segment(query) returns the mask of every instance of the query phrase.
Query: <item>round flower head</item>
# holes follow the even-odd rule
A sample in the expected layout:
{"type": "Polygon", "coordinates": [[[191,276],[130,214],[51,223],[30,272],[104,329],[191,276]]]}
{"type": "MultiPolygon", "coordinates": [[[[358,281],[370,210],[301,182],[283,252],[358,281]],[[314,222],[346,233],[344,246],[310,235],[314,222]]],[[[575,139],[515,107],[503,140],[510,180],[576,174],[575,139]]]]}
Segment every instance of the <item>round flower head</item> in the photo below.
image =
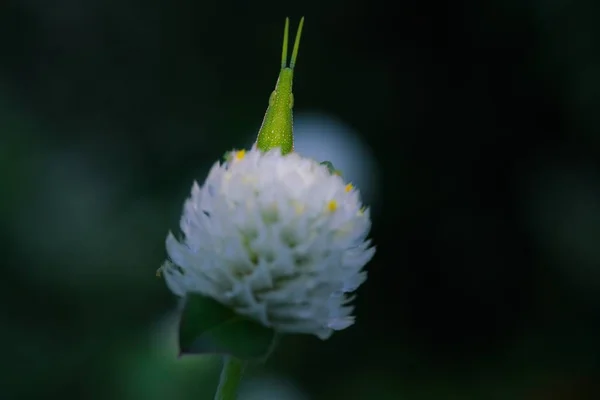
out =
{"type": "Polygon", "coordinates": [[[278,148],[264,153],[253,149],[231,153],[227,162],[214,164],[203,186],[193,185],[191,196],[185,203],[180,226],[185,237],[179,241],[170,233],[165,243],[170,259],[162,268],[168,286],[176,295],[184,297],[189,292],[211,297],[242,315],[253,319],[280,332],[313,334],[325,340],[336,330],[344,329],[354,322],[348,294],[366,280],[366,273],[361,270],[374,254],[375,250],[366,239],[371,225],[368,209],[362,208],[358,190],[317,162],[294,153],[283,156],[278,148]]]}

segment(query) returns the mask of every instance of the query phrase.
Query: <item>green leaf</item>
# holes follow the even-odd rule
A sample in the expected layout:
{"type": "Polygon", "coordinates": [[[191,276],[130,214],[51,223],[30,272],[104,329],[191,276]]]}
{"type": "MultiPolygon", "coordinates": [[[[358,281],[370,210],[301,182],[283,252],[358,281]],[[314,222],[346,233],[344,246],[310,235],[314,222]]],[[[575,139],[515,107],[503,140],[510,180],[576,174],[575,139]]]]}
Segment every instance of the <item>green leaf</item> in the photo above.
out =
{"type": "Polygon", "coordinates": [[[272,349],[276,335],[275,331],[247,318],[241,316],[211,298],[193,294],[188,294],[181,319],[179,331],[179,340],[180,354],[226,354],[244,360],[258,359],[266,357],[272,349]]]}

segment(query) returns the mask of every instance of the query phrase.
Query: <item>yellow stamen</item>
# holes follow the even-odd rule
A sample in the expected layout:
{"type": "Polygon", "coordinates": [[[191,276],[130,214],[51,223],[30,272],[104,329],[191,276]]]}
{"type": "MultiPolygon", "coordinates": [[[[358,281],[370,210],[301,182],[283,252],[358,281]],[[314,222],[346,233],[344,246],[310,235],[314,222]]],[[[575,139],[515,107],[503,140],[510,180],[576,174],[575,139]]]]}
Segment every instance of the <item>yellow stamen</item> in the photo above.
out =
{"type": "Polygon", "coordinates": [[[241,150],[241,151],[236,152],[235,158],[237,159],[235,160],[242,160],[245,156],[245,150],[241,150]]]}
{"type": "Polygon", "coordinates": [[[338,206],[336,201],[335,200],[331,200],[328,204],[327,207],[328,211],[333,212],[336,210],[338,206]]]}
{"type": "Polygon", "coordinates": [[[345,187],[345,191],[348,192],[349,192],[353,189],[353,185],[350,183],[348,183],[345,187]]]}

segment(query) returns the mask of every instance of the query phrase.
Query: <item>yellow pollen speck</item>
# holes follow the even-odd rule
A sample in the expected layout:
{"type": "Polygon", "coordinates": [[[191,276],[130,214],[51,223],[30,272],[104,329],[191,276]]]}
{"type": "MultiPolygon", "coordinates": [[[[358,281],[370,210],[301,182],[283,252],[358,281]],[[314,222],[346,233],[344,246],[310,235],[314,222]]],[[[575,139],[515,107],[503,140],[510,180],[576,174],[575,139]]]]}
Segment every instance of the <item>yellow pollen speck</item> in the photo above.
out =
{"type": "Polygon", "coordinates": [[[342,172],[340,170],[336,170],[335,169],[334,174],[338,176],[342,176],[342,172]]]}
{"type": "Polygon", "coordinates": [[[241,151],[236,152],[235,158],[237,159],[235,160],[242,160],[245,156],[245,150],[241,150],[241,151]]]}
{"type": "Polygon", "coordinates": [[[331,200],[328,204],[327,207],[328,211],[333,212],[336,210],[338,206],[336,201],[335,200],[331,200]]]}
{"type": "Polygon", "coordinates": [[[156,271],[156,277],[160,278],[161,276],[162,267],[160,268],[156,271]]]}
{"type": "Polygon", "coordinates": [[[352,190],[353,189],[353,185],[350,183],[348,183],[345,187],[345,191],[348,192],[352,190]]]}
{"type": "Polygon", "coordinates": [[[364,215],[364,211],[367,209],[364,207],[362,207],[357,213],[358,216],[362,216],[364,215]]]}
{"type": "Polygon", "coordinates": [[[293,205],[297,214],[302,214],[305,208],[304,204],[297,203],[293,205]]]}

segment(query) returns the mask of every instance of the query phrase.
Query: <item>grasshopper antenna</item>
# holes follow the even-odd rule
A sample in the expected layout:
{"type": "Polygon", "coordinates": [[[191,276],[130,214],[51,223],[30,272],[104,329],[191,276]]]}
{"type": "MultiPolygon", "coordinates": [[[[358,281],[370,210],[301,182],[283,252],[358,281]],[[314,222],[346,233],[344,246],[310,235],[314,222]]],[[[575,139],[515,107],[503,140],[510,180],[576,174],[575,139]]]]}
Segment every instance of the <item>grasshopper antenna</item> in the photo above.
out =
{"type": "MultiPolygon", "coordinates": [[[[300,42],[302,31],[304,21],[304,17],[302,17],[300,21],[296,35],[295,41],[290,62],[290,68],[293,69],[296,63],[296,60],[300,43],[300,42]]],[[[287,36],[287,29],[288,21],[286,18],[286,38],[287,36]]],[[[286,42],[285,47],[287,47],[287,43],[286,42]]]]}
{"type": "Polygon", "coordinates": [[[282,53],[281,64],[281,68],[286,68],[287,66],[288,41],[289,33],[289,18],[286,18],[284,32],[283,46],[282,53]]]}

